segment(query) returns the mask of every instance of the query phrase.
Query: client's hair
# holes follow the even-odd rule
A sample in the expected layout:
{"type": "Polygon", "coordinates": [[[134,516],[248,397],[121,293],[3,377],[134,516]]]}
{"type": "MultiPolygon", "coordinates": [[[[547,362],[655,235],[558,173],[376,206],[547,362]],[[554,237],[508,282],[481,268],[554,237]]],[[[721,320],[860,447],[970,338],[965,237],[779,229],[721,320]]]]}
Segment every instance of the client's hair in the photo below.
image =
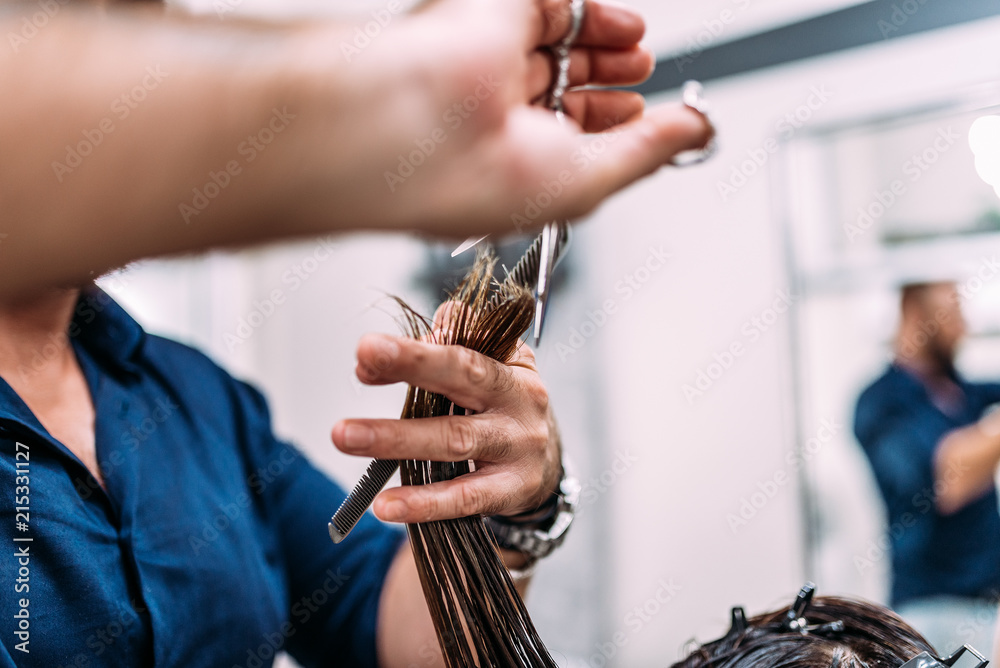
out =
{"type": "Polygon", "coordinates": [[[696,648],[683,660],[674,664],[674,668],[898,668],[921,652],[935,652],[927,640],[892,611],[882,606],[860,600],[830,596],[813,598],[802,614],[806,626],[789,625],[791,606],[745,620],[741,608],[733,608],[733,626],[725,636],[696,648]]]}
{"type": "MultiPolygon", "coordinates": [[[[489,667],[518,668],[557,668],[537,633],[499,553],[496,542],[479,515],[449,520],[412,524],[407,527],[419,575],[446,665],[452,668],[489,667]]],[[[405,328],[412,337],[429,337],[437,343],[464,346],[504,364],[512,360],[522,342],[521,338],[532,322],[536,303],[530,290],[509,279],[498,285],[492,278],[497,259],[491,254],[480,254],[474,267],[450,297],[453,306],[436,326],[401,302],[405,328]]],[[[453,463],[406,460],[399,462],[403,485],[421,485],[451,479],[471,472],[470,462],[453,463]]],[[[465,409],[454,404],[447,397],[410,386],[401,417],[409,419],[466,414],[465,409]]]]}

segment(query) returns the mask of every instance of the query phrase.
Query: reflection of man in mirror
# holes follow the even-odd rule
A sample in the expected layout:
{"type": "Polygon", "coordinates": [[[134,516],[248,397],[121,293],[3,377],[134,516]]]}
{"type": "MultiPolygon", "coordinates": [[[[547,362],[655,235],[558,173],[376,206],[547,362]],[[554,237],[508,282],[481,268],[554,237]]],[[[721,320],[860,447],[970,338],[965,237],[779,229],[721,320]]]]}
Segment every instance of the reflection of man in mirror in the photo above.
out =
{"type": "Polygon", "coordinates": [[[1000,513],[995,479],[1000,461],[1000,413],[988,410],[1000,400],[1000,384],[970,383],[957,372],[953,361],[966,329],[954,283],[927,283],[906,285],[902,291],[902,314],[892,365],[859,397],[855,417],[855,433],[869,460],[886,505],[892,553],[892,605],[926,635],[939,650],[967,642],[989,653],[1000,599],[1000,513]]]}

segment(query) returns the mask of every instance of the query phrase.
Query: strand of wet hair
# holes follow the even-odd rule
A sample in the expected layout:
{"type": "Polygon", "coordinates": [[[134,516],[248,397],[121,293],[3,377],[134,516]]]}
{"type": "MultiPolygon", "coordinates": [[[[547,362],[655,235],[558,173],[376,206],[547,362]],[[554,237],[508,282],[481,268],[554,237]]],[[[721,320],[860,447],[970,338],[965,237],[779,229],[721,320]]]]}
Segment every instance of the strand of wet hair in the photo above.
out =
{"type": "MultiPolygon", "coordinates": [[[[556,664],[543,643],[503,562],[497,544],[481,516],[407,525],[416,565],[445,663],[449,668],[490,667],[519,668],[556,668],[556,664]]],[[[540,244],[533,245],[500,285],[492,278],[497,259],[490,253],[480,253],[475,265],[449,299],[459,305],[449,311],[445,325],[437,329],[439,343],[462,345],[503,363],[511,361],[534,317],[534,299],[530,288],[520,282],[536,270],[540,244]]],[[[420,485],[452,479],[471,472],[471,464],[406,460],[399,463],[403,485],[420,485]]],[[[467,413],[441,395],[410,387],[401,417],[408,419],[467,413]]],[[[408,333],[415,338],[428,335],[432,324],[401,302],[408,333]]]]}

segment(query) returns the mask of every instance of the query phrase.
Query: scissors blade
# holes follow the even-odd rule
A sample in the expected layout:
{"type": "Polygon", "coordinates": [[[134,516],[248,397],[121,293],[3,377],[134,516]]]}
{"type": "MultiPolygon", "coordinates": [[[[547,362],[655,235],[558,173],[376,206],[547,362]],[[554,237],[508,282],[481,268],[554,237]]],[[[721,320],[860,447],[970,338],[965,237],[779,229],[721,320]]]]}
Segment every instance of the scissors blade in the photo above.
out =
{"type": "Polygon", "coordinates": [[[553,221],[546,224],[542,231],[542,239],[540,251],[538,280],[536,286],[536,306],[534,324],[534,343],[535,347],[539,346],[543,327],[551,285],[551,278],[555,268],[564,253],[569,233],[569,226],[567,221],[553,221]]]}
{"type": "Polygon", "coordinates": [[[463,253],[476,245],[488,237],[488,234],[480,237],[470,237],[461,244],[451,253],[451,257],[455,257],[463,253]]]}

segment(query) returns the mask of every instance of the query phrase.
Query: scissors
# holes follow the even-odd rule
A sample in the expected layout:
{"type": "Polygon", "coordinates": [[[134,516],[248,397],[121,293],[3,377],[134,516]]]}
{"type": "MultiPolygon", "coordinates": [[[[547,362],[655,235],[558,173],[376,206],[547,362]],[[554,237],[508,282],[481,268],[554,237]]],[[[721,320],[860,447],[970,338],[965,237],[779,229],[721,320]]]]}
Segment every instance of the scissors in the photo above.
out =
{"type": "MultiPolygon", "coordinates": [[[[567,219],[545,223],[540,236],[541,245],[537,276],[534,282],[536,305],[533,327],[535,347],[539,345],[551,290],[552,276],[556,266],[565,254],[570,238],[570,227],[567,219]]],[[[547,106],[554,111],[559,122],[566,123],[564,97],[569,85],[570,51],[581,30],[585,15],[585,0],[572,0],[570,6],[572,21],[569,32],[552,50],[555,57],[556,71],[552,89],[549,94],[547,106]]],[[[452,252],[452,258],[478,244],[489,235],[468,239],[452,252]]]]}

